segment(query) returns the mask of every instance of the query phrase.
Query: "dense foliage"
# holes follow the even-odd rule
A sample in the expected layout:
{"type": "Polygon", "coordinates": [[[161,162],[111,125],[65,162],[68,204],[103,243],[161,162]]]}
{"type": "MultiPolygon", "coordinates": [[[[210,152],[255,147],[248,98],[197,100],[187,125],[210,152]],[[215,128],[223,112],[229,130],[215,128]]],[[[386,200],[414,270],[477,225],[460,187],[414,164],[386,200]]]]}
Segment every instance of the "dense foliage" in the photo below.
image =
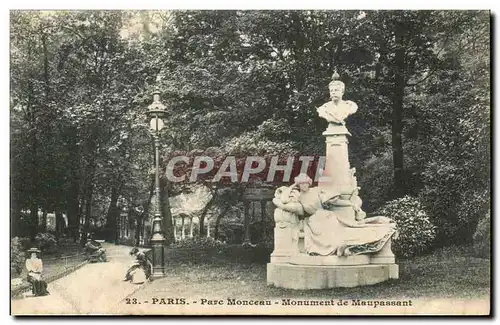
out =
{"type": "Polygon", "coordinates": [[[409,257],[429,252],[434,242],[436,234],[436,227],[432,224],[418,199],[406,195],[405,197],[387,202],[377,213],[377,214],[391,218],[396,222],[399,235],[393,242],[393,252],[400,257],[409,257]]]}
{"type": "MultiPolygon", "coordinates": [[[[360,110],[347,121],[350,132],[350,160],[357,173],[366,210],[375,211],[388,201],[410,195],[418,197],[429,218],[436,227],[437,244],[471,242],[479,218],[486,214],[490,200],[490,17],[487,11],[226,11],[73,11],[55,12],[11,11],[11,178],[13,235],[21,233],[19,227],[29,223],[32,240],[39,231],[38,211],[54,212],[60,225],[63,213],[67,215],[71,234],[76,239],[79,226],[84,234],[96,224],[115,230],[119,213],[125,212],[139,229],[149,224],[154,190],[152,181],[153,145],[144,114],[152,99],[153,88],[158,87],[168,108],[166,126],[161,135],[162,156],[166,159],[174,152],[204,152],[210,150],[226,155],[323,155],[324,140],[321,134],[326,126],[314,109],[328,100],[327,83],[335,70],[346,84],[345,98],[356,102],[360,110]],[[30,218],[21,222],[21,215],[27,212],[30,218]]],[[[161,206],[168,242],[174,241],[168,196],[191,191],[189,184],[173,184],[161,178],[161,206]]],[[[204,235],[203,220],[210,212],[217,212],[220,220],[238,195],[220,195],[220,183],[209,187],[213,197],[200,213],[200,235],[204,235]]],[[[242,189],[230,188],[235,194],[242,189]]]]}
{"type": "Polygon", "coordinates": [[[15,277],[21,273],[24,267],[25,259],[25,255],[24,251],[23,246],[19,237],[13,237],[10,242],[10,267],[11,277],[15,277]]]}

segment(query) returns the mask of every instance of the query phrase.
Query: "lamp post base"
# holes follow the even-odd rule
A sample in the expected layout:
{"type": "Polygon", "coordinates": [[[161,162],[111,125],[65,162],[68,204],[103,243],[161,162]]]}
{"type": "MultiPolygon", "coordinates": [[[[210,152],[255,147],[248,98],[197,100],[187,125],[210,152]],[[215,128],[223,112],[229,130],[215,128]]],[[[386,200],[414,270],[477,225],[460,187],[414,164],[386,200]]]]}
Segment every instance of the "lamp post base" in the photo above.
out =
{"type": "Polygon", "coordinates": [[[156,273],[152,273],[151,276],[151,280],[154,280],[159,279],[165,277],[165,273],[164,275],[163,271],[160,271],[156,273]]]}
{"type": "Polygon", "coordinates": [[[153,263],[152,273],[151,277],[154,279],[166,276],[165,275],[165,261],[164,252],[165,238],[160,234],[154,234],[151,240],[152,248],[152,260],[153,258],[152,265],[153,263]]]}

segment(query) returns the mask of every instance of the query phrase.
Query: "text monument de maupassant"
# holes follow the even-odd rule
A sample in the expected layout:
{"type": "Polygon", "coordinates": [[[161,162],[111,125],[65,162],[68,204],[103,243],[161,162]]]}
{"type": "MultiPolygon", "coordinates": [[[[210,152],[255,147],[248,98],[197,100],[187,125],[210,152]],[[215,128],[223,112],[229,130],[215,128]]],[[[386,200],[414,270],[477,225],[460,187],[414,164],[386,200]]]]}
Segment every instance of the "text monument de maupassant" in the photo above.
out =
{"type": "Polygon", "coordinates": [[[348,135],[351,135],[345,125],[345,119],[357,111],[357,106],[354,102],[341,99],[345,89],[344,83],[338,80],[339,76],[335,73],[329,85],[331,100],[317,109],[318,115],[329,123],[324,133],[326,140],[326,160],[324,170],[317,187],[311,187],[312,181],[305,173],[297,176],[293,185],[280,187],[276,190],[273,202],[276,206],[275,214],[274,249],[267,267],[267,284],[279,287],[295,289],[318,289],[340,287],[351,287],[374,284],[399,277],[399,270],[391,249],[391,240],[397,236],[396,224],[391,220],[383,216],[367,217],[361,206],[362,202],[360,197],[354,168],[350,168],[348,156],[348,135]]]}

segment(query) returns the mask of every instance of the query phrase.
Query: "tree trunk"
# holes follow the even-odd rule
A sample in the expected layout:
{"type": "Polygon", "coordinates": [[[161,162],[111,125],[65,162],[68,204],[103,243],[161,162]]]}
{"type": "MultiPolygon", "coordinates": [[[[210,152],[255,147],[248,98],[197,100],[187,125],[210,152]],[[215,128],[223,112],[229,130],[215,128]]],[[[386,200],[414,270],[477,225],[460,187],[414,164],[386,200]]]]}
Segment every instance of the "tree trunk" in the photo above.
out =
{"type": "Polygon", "coordinates": [[[172,216],[170,206],[168,189],[169,183],[164,176],[160,180],[160,203],[162,218],[163,225],[163,229],[166,240],[166,245],[168,245],[175,242],[173,227],[172,216]]]}
{"type": "Polygon", "coordinates": [[[70,194],[68,200],[68,228],[69,234],[75,241],[78,236],[78,227],[79,197],[79,187],[78,181],[72,180],[73,184],[71,186],[70,194]]]}
{"type": "Polygon", "coordinates": [[[56,238],[59,239],[64,232],[64,220],[63,215],[60,209],[61,208],[56,208],[55,215],[55,222],[56,238]]]}
{"type": "Polygon", "coordinates": [[[225,207],[219,215],[217,216],[214,229],[214,238],[217,239],[219,238],[219,229],[220,221],[225,215],[228,211],[230,207],[230,205],[226,205],[225,207]]]}
{"type": "Polygon", "coordinates": [[[266,224],[267,226],[266,219],[266,201],[264,200],[260,202],[261,204],[261,211],[262,229],[262,241],[265,241],[267,237],[267,233],[266,224]]]}
{"type": "Polygon", "coordinates": [[[45,233],[46,231],[47,233],[47,210],[44,208],[42,212],[42,216],[41,220],[40,231],[45,233]]]}
{"type": "Polygon", "coordinates": [[[111,199],[106,218],[107,227],[109,232],[107,239],[116,244],[118,239],[117,234],[117,220],[119,213],[117,203],[119,196],[119,190],[117,186],[113,186],[111,190],[111,199]]]}
{"type": "MultiPolygon", "coordinates": [[[[35,108],[32,102],[32,98],[35,96],[32,82],[28,82],[28,102],[27,107],[29,128],[30,128],[29,134],[30,144],[30,168],[28,172],[30,177],[29,184],[27,185],[29,193],[30,201],[29,208],[30,206],[29,227],[29,235],[31,240],[34,240],[38,229],[38,183],[38,169],[37,148],[38,144],[37,135],[37,117],[35,113],[35,108]]],[[[31,58],[33,47],[30,46],[28,50],[28,58],[31,58]]],[[[31,76],[33,81],[35,80],[35,76],[31,76]]]]}
{"type": "Polygon", "coordinates": [[[47,210],[44,208],[42,211],[42,220],[40,220],[40,228],[39,226],[40,232],[47,232],[47,210]]]}
{"type": "MultiPolygon", "coordinates": [[[[44,106],[47,113],[51,112],[50,107],[50,86],[49,67],[49,63],[47,43],[47,34],[44,29],[44,26],[41,26],[41,36],[43,55],[44,78],[45,94],[45,99],[44,106]]],[[[41,227],[43,232],[47,232],[47,208],[43,209],[42,223],[41,227]]],[[[51,161],[54,162],[49,165],[51,175],[56,175],[55,170],[56,163],[54,161],[53,154],[54,153],[50,153],[51,161]]],[[[54,206],[59,204],[59,202],[53,202],[54,206]]],[[[48,128],[48,132],[52,132],[52,128],[48,128]]],[[[56,194],[56,201],[59,201],[56,194]]],[[[49,135],[52,140],[53,136],[49,135]]],[[[57,191],[60,189],[56,188],[55,190],[57,191]]],[[[57,234],[57,227],[56,232],[57,234]]]]}
{"type": "Polygon", "coordinates": [[[38,223],[39,225],[38,216],[38,205],[35,203],[33,203],[30,208],[30,237],[33,241],[38,231],[38,223]]]}
{"type": "Polygon", "coordinates": [[[204,225],[205,218],[208,212],[212,206],[215,202],[215,200],[218,194],[217,189],[212,196],[212,197],[202,211],[202,212],[199,218],[199,235],[200,237],[204,237],[206,234],[205,230],[204,225]]]}
{"type": "Polygon", "coordinates": [[[244,204],[245,208],[244,213],[244,233],[243,244],[248,243],[250,243],[250,215],[249,211],[250,205],[250,201],[245,201],[244,204]]]}
{"type": "Polygon", "coordinates": [[[90,230],[90,220],[92,217],[92,200],[94,185],[92,181],[93,177],[93,171],[92,162],[90,162],[87,171],[86,176],[84,196],[83,215],[84,219],[83,232],[81,242],[82,245],[84,245],[87,239],[88,234],[90,230]]]}
{"type": "MultiPolygon", "coordinates": [[[[31,138],[32,142],[32,153],[31,158],[32,158],[30,171],[31,175],[30,190],[31,188],[31,198],[32,202],[30,206],[30,225],[31,227],[30,232],[30,236],[33,241],[38,231],[39,220],[38,222],[38,207],[39,209],[38,200],[39,191],[38,184],[38,175],[36,171],[38,170],[37,155],[37,141],[36,136],[34,133],[31,138]]],[[[33,122],[33,128],[35,123],[33,122]]]]}
{"type": "Polygon", "coordinates": [[[77,234],[76,238],[80,240],[80,241],[84,239],[84,230],[82,226],[82,218],[84,218],[85,197],[86,196],[82,196],[82,197],[80,200],[78,208],[77,223],[77,234]]]}
{"type": "MultiPolygon", "coordinates": [[[[78,237],[79,217],[80,184],[78,172],[75,167],[71,180],[71,186],[68,195],[66,199],[68,203],[67,211],[68,225],[69,234],[74,240],[76,242],[78,237]]],[[[73,166],[77,166],[79,159],[79,148],[76,142],[77,135],[77,131],[74,127],[69,131],[71,132],[69,136],[71,142],[68,149],[71,159],[73,166]]]]}
{"type": "Polygon", "coordinates": [[[55,198],[53,202],[54,211],[55,215],[55,235],[58,240],[62,234],[64,230],[64,221],[62,216],[61,207],[61,188],[58,186],[55,190],[55,198]]]}
{"type": "MultiPolygon", "coordinates": [[[[129,205],[127,212],[127,216],[126,231],[126,235],[128,240],[131,236],[130,237],[131,227],[131,222],[133,218],[132,218],[133,216],[131,207],[129,205]]],[[[119,214],[120,208],[115,209],[117,210],[118,216],[119,214]]]]}
{"type": "Polygon", "coordinates": [[[403,101],[405,85],[405,54],[403,44],[403,39],[404,27],[400,24],[395,31],[395,41],[396,45],[395,58],[394,88],[393,97],[392,134],[392,145],[393,157],[395,197],[402,197],[405,193],[404,168],[404,160],[402,139],[403,123],[402,117],[403,115],[403,101]]]}
{"type": "Polygon", "coordinates": [[[134,245],[136,246],[140,246],[140,237],[142,232],[143,226],[143,222],[142,215],[137,217],[137,225],[135,234],[134,245]]]}
{"type": "Polygon", "coordinates": [[[88,158],[88,163],[85,170],[85,183],[84,191],[85,203],[85,214],[84,229],[82,239],[82,245],[86,242],[88,234],[90,230],[90,220],[92,217],[92,205],[93,201],[94,181],[94,177],[96,166],[96,133],[95,128],[92,128],[90,134],[89,138],[84,147],[84,156],[88,158]]]}
{"type": "Polygon", "coordinates": [[[92,183],[90,183],[86,192],[85,199],[84,227],[83,231],[82,244],[83,244],[87,241],[88,235],[90,231],[90,220],[92,217],[92,205],[93,187],[94,187],[92,183]]]}

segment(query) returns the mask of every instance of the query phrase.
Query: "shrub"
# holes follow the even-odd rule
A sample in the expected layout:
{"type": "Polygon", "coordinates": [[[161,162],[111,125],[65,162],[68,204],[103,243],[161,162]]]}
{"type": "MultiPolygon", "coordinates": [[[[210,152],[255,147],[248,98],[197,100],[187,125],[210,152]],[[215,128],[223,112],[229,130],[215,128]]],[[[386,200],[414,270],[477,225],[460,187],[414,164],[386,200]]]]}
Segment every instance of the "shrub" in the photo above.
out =
{"type": "Polygon", "coordinates": [[[26,237],[17,237],[23,251],[25,251],[32,247],[31,243],[30,238],[26,237]]]}
{"type": "Polygon", "coordinates": [[[196,249],[202,249],[219,248],[225,245],[222,241],[216,240],[211,237],[194,237],[190,238],[186,238],[175,243],[170,246],[173,248],[196,249]]]}
{"type": "Polygon", "coordinates": [[[10,268],[11,266],[11,276],[15,276],[20,275],[23,269],[25,260],[25,255],[21,239],[18,237],[16,237],[11,239],[10,247],[11,259],[10,268]]]}
{"type": "Polygon", "coordinates": [[[485,217],[480,220],[477,227],[473,237],[474,245],[474,252],[477,256],[485,258],[490,258],[491,244],[491,234],[490,225],[491,221],[490,212],[488,212],[485,217]]]}
{"type": "Polygon", "coordinates": [[[38,233],[35,237],[35,245],[43,252],[51,252],[55,250],[57,248],[58,244],[57,240],[56,240],[55,236],[49,233],[38,233]]]}
{"type": "Polygon", "coordinates": [[[409,257],[428,252],[432,247],[436,233],[436,227],[432,224],[418,199],[406,195],[405,197],[390,201],[377,211],[377,215],[382,215],[391,218],[396,222],[399,233],[399,236],[393,242],[393,250],[396,256],[405,257],[409,257]]]}

